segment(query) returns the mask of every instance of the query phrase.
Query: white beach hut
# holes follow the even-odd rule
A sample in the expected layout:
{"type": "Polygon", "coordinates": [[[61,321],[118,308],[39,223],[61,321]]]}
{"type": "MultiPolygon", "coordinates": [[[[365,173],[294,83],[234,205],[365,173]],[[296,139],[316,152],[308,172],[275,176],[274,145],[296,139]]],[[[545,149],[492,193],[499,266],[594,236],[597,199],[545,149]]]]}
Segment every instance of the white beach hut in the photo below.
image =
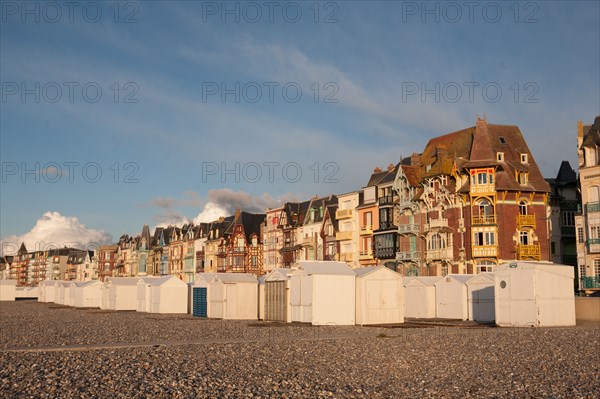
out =
{"type": "Polygon", "coordinates": [[[493,322],[495,319],[494,283],[494,273],[480,273],[466,282],[467,288],[468,310],[469,320],[483,322],[493,322]]]}
{"type": "Polygon", "coordinates": [[[474,275],[460,275],[448,275],[440,279],[435,283],[436,291],[436,318],[451,319],[469,320],[468,310],[467,287],[466,282],[474,277],[474,275]]]}
{"type": "Polygon", "coordinates": [[[190,310],[192,315],[195,317],[211,317],[210,310],[208,304],[208,298],[209,282],[215,277],[216,273],[197,273],[195,280],[191,287],[191,301],[192,305],[190,310]]]}
{"type": "Polygon", "coordinates": [[[64,281],[58,280],[60,281],[56,281],[55,288],[55,303],[62,305],[68,305],[70,299],[69,296],[69,291],[70,281],[64,281]]]}
{"type": "Polygon", "coordinates": [[[102,284],[100,287],[101,298],[100,305],[100,309],[107,310],[109,309],[109,287],[107,282],[102,282],[102,284]]]}
{"type": "Polygon", "coordinates": [[[137,294],[136,311],[141,312],[149,312],[151,302],[150,287],[149,282],[160,277],[148,276],[140,277],[137,283],[137,294]]]}
{"type": "Polygon", "coordinates": [[[15,298],[28,299],[39,299],[39,288],[37,287],[33,287],[27,286],[25,287],[16,287],[15,292],[15,298]]]}
{"type": "Polygon", "coordinates": [[[355,273],[345,262],[323,261],[301,261],[294,264],[295,270],[289,273],[290,277],[290,286],[291,318],[292,322],[299,322],[310,323],[314,325],[355,325],[356,290],[355,285],[355,273]]]}
{"type": "Polygon", "coordinates": [[[433,277],[409,277],[403,279],[404,288],[405,311],[405,317],[427,319],[436,317],[436,291],[435,284],[441,277],[435,276],[433,277]]]}
{"type": "Polygon", "coordinates": [[[217,273],[209,283],[207,292],[208,296],[208,312],[212,318],[251,320],[257,320],[258,312],[258,281],[255,275],[246,273],[217,273]]]}
{"type": "Polygon", "coordinates": [[[500,326],[575,326],[575,306],[573,285],[574,271],[573,266],[536,262],[523,262],[519,261],[499,265],[494,268],[495,282],[495,310],[496,324],[500,326]]]}
{"type": "Polygon", "coordinates": [[[290,273],[292,269],[280,268],[282,269],[275,269],[268,273],[264,278],[264,320],[270,321],[291,322],[290,282],[290,273]]]}
{"type": "Polygon", "coordinates": [[[265,318],[265,277],[267,277],[263,275],[263,276],[258,277],[258,320],[264,320],[265,318]]]}
{"type": "Polygon", "coordinates": [[[40,282],[39,287],[40,295],[37,301],[47,303],[55,301],[55,281],[51,280],[47,280],[40,282]]]}
{"type": "Polygon", "coordinates": [[[0,301],[15,301],[16,295],[16,288],[17,280],[6,280],[2,279],[4,280],[0,280],[0,301]]]}
{"type": "Polygon", "coordinates": [[[137,306],[137,284],[140,279],[136,277],[113,277],[107,282],[108,290],[108,309],[113,310],[136,310],[137,306]]]}
{"type": "Polygon", "coordinates": [[[75,287],[71,286],[71,292],[74,292],[73,301],[72,299],[71,306],[81,308],[99,308],[101,304],[101,290],[103,285],[100,281],[94,280],[95,281],[75,282],[75,287]]]}
{"type": "Polygon", "coordinates": [[[188,285],[184,282],[175,276],[165,276],[155,279],[151,279],[146,282],[149,288],[150,299],[148,312],[152,313],[171,314],[183,314],[187,313],[188,307],[188,285]]]}
{"type": "Polygon", "coordinates": [[[357,325],[391,324],[404,323],[404,300],[403,279],[401,275],[384,266],[377,267],[365,267],[354,269],[356,276],[356,305],[355,316],[357,325]]]}

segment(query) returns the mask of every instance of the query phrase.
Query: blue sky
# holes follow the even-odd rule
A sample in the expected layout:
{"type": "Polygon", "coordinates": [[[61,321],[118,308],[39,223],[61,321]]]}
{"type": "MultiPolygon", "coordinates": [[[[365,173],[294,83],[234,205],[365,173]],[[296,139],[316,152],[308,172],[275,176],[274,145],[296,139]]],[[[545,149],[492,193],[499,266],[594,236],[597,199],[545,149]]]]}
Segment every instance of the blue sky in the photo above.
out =
{"type": "Polygon", "coordinates": [[[423,149],[428,139],[473,125],[477,115],[486,114],[489,123],[519,125],[545,177],[554,177],[563,158],[576,167],[576,124],[579,119],[589,124],[600,111],[600,3],[592,1],[477,2],[470,11],[462,2],[272,2],[272,11],[262,2],[152,2],[82,2],[72,11],[63,3],[27,2],[3,2],[0,45],[2,96],[0,121],[2,174],[0,237],[22,237],[25,233],[42,240],[49,230],[57,234],[76,223],[77,236],[86,239],[86,229],[118,237],[121,233],[138,234],[143,224],[155,225],[209,216],[242,205],[253,211],[287,199],[352,191],[365,185],[374,166],[383,166],[423,149]],[[222,168],[235,171],[221,176],[222,168]]]}

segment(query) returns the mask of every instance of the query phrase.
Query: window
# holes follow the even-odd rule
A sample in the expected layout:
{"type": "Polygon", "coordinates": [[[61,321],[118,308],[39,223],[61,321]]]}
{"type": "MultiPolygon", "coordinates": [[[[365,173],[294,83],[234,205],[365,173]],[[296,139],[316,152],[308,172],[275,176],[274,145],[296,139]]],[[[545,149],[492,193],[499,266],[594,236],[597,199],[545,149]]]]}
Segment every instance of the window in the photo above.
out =
{"type": "Polygon", "coordinates": [[[504,138],[506,137],[500,136],[499,137],[499,142],[504,145],[508,144],[507,143],[506,139],[504,138]]]}
{"type": "Polygon", "coordinates": [[[573,211],[563,211],[562,216],[562,225],[565,226],[571,227],[575,225],[575,212],[573,211]]]}
{"type": "Polygon", "coordinates": [[[584,231],[583,227],[578,227],[577,230],[577,242],[580,243],[584,243],[584,231]]]}
{"type": "Polygon", "coordinates": [[[520,201],[519,204],[519,214],[522,215],[526,215],[528,214],[527,209],[527,202],[525,201],[520,201]]]}
{"type": "Polygon", "coordinates": [[[428,249],[433,250],[442,249],[446,247],[446,241],[444,237],[443,237],[438,233],[437,233],[432,236],[428,242],[428,249]]]}
{"type": "Polygon", "coordinates": [[[478,246],[491,245],[495,245],[495,233],[493,232],[475,232],[474,235],[474,245],[478,246]]]}
{"type": "Polygon", "coordinates": [[[518,175],[518,180],[519,184],[524,185],[528,184],[528,172],[519,172],[518,175]]]}
{"type": "Polygon", "coordinates": [[[520,155],[521,163],[528,163],[528,154],[524,153],[521,153],[520,155]]]}
{"type": "Polygon", "coordinates": [[[493,212],[492,213],[492,208],[490,203],[487,199],[483,199],[479,204],[479,215],[482,216],[490,216],[493,212]]]}
{"type": "Polygon", "coordinates": [[[590,226],[590,239],[598,239],[600,235],[600,226],[590,226]]]}
{"type": "Polygon", "coordinates": [[[586,268],[585,264],[580,264],[579,267],[579,276],[580,278],[584,278],[586,275],[586,268]]]}
{"type": "Polygon", "coordinates": [[[504,153],[502,152],[498,152],[497,155],[497,161],[503,162],[504,160],[504,153]]]}
{"type": "Polygon", "coordinates": [[[594,259],[594,274],[596,277],[600,277],[600,259],[594,259]]]}
{"type": "Polygon", "coordinates": [[[530,245],[530,235],[528,231],[520,231],[519,234],[519,241],[521,245],[530,245]]]}
{"type": "Polygon", "coordinates": [[[491,169],[483,171],[473,171],[471,172],[472,178],[472,184],[475,185],[484,185],[493,184],[493,174],[491,169]]]}
{"type": "Polygon", "coordinates": [[[551,242],[551,253],[554,255],[556,252],[556,242],[552,241],[554,242],[551,242]]]}
{"type": "Polygon", "coordinates": [[[364,225],[367,226],[372,226],[372,212],[365,212],[364,215],[364,225]]]}
{"type": "Polygon", "coordinates": [[[448,264],[446,263],[445,262],[442,266],[441,271],[441,275],[443,276],[447,276],[448,274],[448,264]]]}
{"type": "Polygon", "coordinates": [[[600,188],[597,186],[592,186],[588,188],[588,202],[599,202],[600,200],[600,188]]]}

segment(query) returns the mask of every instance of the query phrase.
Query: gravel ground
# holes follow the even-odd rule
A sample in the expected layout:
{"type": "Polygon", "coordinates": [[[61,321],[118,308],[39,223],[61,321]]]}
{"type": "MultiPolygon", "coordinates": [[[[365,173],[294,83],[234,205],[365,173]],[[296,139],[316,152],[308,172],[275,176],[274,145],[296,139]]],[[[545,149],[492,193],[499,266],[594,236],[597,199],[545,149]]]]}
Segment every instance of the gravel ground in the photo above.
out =
{"type": "Polygon", "coordinates": [[[129,312],[101,312],[97,310],[78,310],[27,301],[0,304],[0,398],[55,397],[65,398],[94,397],[197,397],[208,398],[231,397],[296,398],[332,397],[345,398],[473,398],[488,397],[597,398],[600,391],[600,327],[520,329],[440,327],[430,328],[405,328],[317,327],[233,321],[202,321],[186,316],[152,315],[129,312]]]}

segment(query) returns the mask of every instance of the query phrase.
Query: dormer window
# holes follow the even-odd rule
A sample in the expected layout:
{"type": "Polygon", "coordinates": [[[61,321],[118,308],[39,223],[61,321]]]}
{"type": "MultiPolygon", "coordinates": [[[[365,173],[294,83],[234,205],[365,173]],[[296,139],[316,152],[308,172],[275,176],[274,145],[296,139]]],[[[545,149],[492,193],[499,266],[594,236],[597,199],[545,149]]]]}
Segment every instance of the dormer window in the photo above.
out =
{"type": "Polygon", "coordinates": [[[504,161],[504,153],[502,152],[497,152],[497,161],[502,162],[504,161]]]}
{"type": "Polygon", "coordinates": [[[518,180],[519,184],[524,185],[528,184],[528,172],[519,172],[518,176],[518,180]]]}
{"type": "Polygon", "coordinates": [[[504,138],[506,137],[500,136],[499,137],[499,142],[504,145],[508,144],[507,143],[506,139],[504,138]]]}
{"type": "Polygon", "coordinates": [[[525,164],[528,163],[528,154],[524,153],[521,153],[520,155],[521,163],[525,164]]]}

